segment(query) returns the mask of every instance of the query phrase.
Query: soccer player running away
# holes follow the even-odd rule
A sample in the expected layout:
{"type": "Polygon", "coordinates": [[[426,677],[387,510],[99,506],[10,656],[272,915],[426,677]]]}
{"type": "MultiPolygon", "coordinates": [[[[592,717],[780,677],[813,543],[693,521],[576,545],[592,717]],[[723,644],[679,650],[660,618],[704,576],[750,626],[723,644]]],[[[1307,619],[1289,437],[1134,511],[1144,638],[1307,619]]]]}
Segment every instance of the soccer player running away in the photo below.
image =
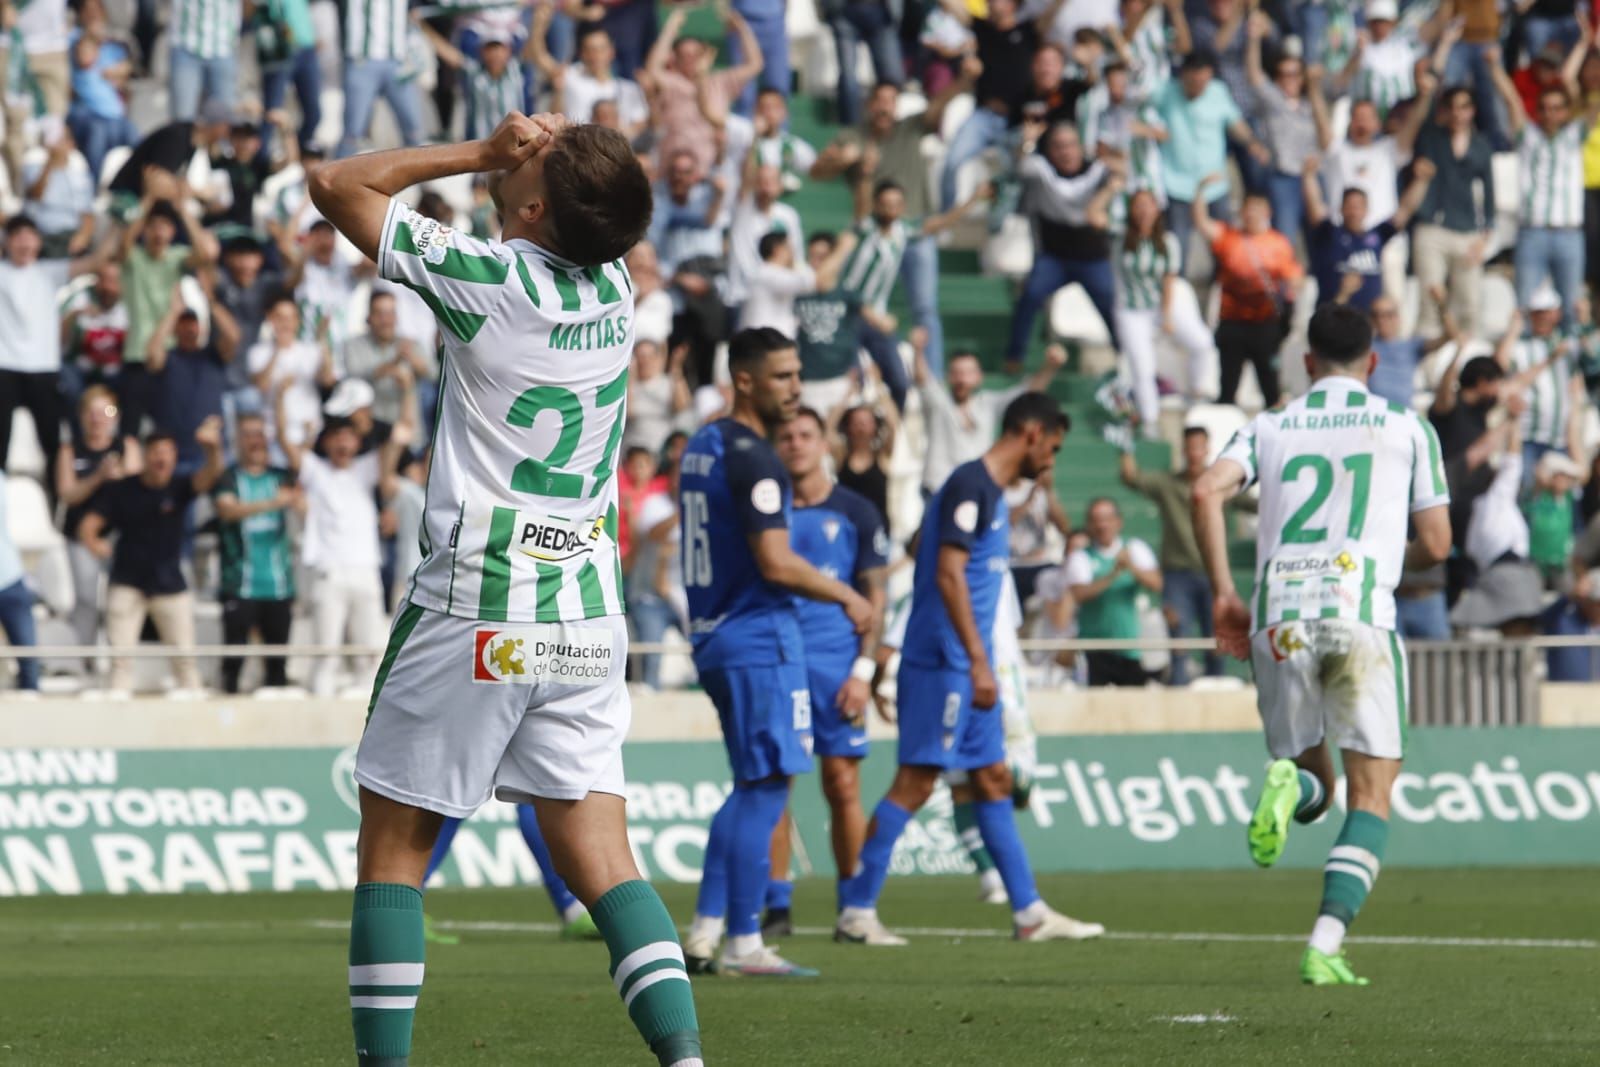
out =
{"type": "Polygon", "coordinates": [[[1284,850],[1290,821],[1311,823],[1328,807],[1336,783],[1330,745],[1340,749],[1347,781],[1348,814],[1325,866],[1321,907],[1301,963],[1301,980],[1314,985],[1364,984],[1341,953],[1344,936],[1379,874],[1387,836],[1391,793],[1404,751],[1409,678],[1393,595],[1403,570],[1421,571],[1443,561],[1451,547],[1448,494],[1438,441],[1430,425],[1404,406],[1384,401],[1366,387],[1377,361],[1368,316],[1349,306],[1329,305],[1316,311],[1308,330],[1310,392],[1281,408],[1263,412],[1238,433],[1192,488],[1193,521],[1213,590],[1217,649],[1252,661],[1271,765],[1247,833],[1251,857],[1262,867],[1275,863],[1284,850]],[[1227,554],[1224,501],[1259,481],[1260,513],[1253,606],[1247,608],[1236,591],[1227,554]]]}
{"type": "Polygon", "coordinates": [[[772,328],[739,331],[729,344],[729,370],[734,388],[733,415],[703,426],[690,440],[680,461],[679,513],[682,517],[682,563],[695,665],[703,688],[717,709],[735,786],[711,823],[695,918],[684,944],[692,970],[713,970],[712,958],[725,930],[729,938],[713,968],[722,974],[782,978],[814,978],[818,972],[786,960],[763,942],[759,915],[769,882],[771,839],[785,809],[792,777],[812,769],[812,694],[795,595],[839,605],[856,635],[875,625],[874,606],[848,583],[823,573],[797,553],[791,542],[793,491],[790,476],[767,439],[800,413],[800,359],[794,342],[772,328]]]}
{"type": "Polygon", "coordinates": [[[975,816],[982,839],[1001,875],[1012,907],[1017,939],[1033,941],[1092,938],[1104,932],[1101,924],[1081,922],[1051,910],[1041,899],[1015,822],[992,635],[1009,562],[1009,517],[1004,491],[1021,480],[1049,478],[1069,420],[1049,395],[1031,391],[1015,398],[1003,412],[1001,436],[981,457],[957,467],[927,505],[916,559],[911,611],[899,675],[899,768],[887,794],[877,806],[854,875],[842,884],[835,940],[876,945],[904,945],[905,940],[885,929],[876,912],[896,841],[912,817],[928,800],[944,771],[965,771],[976,799],[975,816]]]}
{"type": "Polygon", "coordinates": [[[364,1067],[405,1065],[423,972],[422,879],[443,818],[466,817],[492,797],[533,804],[557,869],[590,911],[610,950],[612,978],[630,1016],[661,1064],[697,1067],[702,1061],[695,1009],[674,925],[654,890],[639,877],[626,837],[621,749],[631,714],[623,677],[627,648],[616,532],[615,466],[633,335],[633,285],[620,259],[644,234],[651,212],[650,187],[622,135],[597,126],[571,126],[560,116],[509,114],[486,140],[370,154],[325,165],[309,179],[313,203],[392,281],[416,292],[438,318],[442,350],[438,429],[422,528],[423,553],[381,662],[356,763],[362,817],[349,960],[349,988],[358,1063],[364,1067]],[[462,173],[488,173],[504,225],[503,242],[481,242],[415,213],[398,194],[420,183],[462,173]]]}

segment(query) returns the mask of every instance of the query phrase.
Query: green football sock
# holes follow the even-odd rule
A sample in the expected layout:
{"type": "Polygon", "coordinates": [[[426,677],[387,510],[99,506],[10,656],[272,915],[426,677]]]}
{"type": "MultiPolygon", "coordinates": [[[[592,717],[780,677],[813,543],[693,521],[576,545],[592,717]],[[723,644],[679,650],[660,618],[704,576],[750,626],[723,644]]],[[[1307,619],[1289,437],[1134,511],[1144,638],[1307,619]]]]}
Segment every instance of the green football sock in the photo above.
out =
{"type": "Polygon", "coordinates": [[[645,881],[635,880],[616,885],[596,902],[590,913],[610,950],[610,973],[632,1021],[662,1065],[699,1060],[701,1054],[700,1037],[694,1001],[675,925],[654,889],[645,881]]]}
{"type": "Polygon", "coordinates": [[[1297,773],[1300,790],[1300,799],[1295,809],[1294,817],[1297,822],[1304,823],[1312,822],[1321,814],[1325,799],[1325,790],[1321,781],[1316,775],[1303,768],[1298,768],[1297,773]]]}
{"type": "Polygon", "coordinates": [[[974,801],[956,802],[953,808],[953,820],[963,846],[981,874],[993,869],[995,865],[984,843],[977,821],[976,811],[974,801]]]}
{"type": "Polygon", "coordinates": [[[1346,927],[1352,922],[1372,889],[1379,872],[1389,830],[1388,821],[1372,813],[1361,810],[1350,810],[1324,869],[1324,890],[1319,915],[1333,918],[1346,927]]]}
{"type": "Polygon", "coordinates": [[[404,1067],[409,1056],[414,1012],[423,979],[424,953],[422,895],[417,888],[402,884],[364,883],[355,888],[349,952],[349,991],[357,1057],[360,1067],[404,1067]]]}

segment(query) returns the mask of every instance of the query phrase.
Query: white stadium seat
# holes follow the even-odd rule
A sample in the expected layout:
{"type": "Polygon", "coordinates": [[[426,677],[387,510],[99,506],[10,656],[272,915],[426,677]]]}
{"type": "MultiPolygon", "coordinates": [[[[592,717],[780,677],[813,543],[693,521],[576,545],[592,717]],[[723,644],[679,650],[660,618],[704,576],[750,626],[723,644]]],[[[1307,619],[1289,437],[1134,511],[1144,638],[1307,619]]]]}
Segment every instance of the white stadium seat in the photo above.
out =
{"type": "Polygon", "coordinates": [[[1512,313],[1516,307],[1516,296],[1511,282],[1498,273],[1486,272],[1482,280],[1477,334],[1486,337],[1500,337],[1508,327],[1512,313]]]}
{"type": "MultiPolygon", "coordinates": [[[[5,458],[4,469],[8,474],[41,480],[48,475],[50,467],[50,457],[46,457],[40,449],[35,424],[30,412],[25,408],[19,407],[14,410],[8,454],[5,458]]],[[[8,485],[23,478],[8,478],[8,485]]]]}
{"type": "Polygon", "coordinates": [[[999,232],[990,235],[984,246],[982,256],[982,270],[987,275],[1021,279],[1031,270],[1034,252],[1031,228],[1026,218],[1020,215],[1012,214],[1005,217],[999,232]]]}
{"type": "Polygon", "coordinates": [[[1111,342],[1109,332],[1085,290],[1076,283],[1071,283],[1056,292],[1049,302],[1048,309],[1050,331],[1056,337],[1075,340],[1090,346],[1109,346],[1111,342]]]}

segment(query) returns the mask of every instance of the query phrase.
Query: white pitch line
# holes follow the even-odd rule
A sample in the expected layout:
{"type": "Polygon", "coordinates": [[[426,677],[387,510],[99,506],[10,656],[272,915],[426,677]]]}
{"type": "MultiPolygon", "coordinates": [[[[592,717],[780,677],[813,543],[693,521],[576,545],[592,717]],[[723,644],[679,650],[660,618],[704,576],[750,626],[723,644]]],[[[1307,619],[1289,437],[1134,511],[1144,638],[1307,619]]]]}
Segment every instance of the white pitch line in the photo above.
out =
{"type": "MultiPolygon", "coordinates": [[[[307,919],[303,920],[231,920],[163,922],[150,921],[58,923],[0,923],[0,932],[39,934],[178,932],[215,932],[291,926],[317,930],[348,930],[349,921],[334,919],[307,919]]],[[[1600,950],[1600,939],[1560,939],[1357,935],[1345,938],[1348,943],[1378,946],[1541,949],[1546,950],[1600,950]]],[[[1110,931],[1103,935],[1105,940],[1178,943],[1300,943],[1306,939],[1304,934],[1245,933],[1208,931],[1110,931]]],[[[547,922],[444,920],[434,923],[438,929],[463,932],[551,934],[561,931],[561,925],[547,922]]],[[[1010,932],[999,928],[896,927],[894,932],[913,937],[991,939],[1010,938],[1010,932]]],[[[831,927],[804,926],[795,928],[800,936],[828,936],[833,932],[831,927]]]]}

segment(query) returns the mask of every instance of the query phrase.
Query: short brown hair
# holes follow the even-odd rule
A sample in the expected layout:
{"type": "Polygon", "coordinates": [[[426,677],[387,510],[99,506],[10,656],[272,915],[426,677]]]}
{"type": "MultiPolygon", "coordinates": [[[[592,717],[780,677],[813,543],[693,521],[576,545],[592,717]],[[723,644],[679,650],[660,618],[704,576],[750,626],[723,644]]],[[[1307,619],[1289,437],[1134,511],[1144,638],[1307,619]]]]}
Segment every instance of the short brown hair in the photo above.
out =
{"type": "Polygon", "coordinates": [[[617,131],[594,125],[578,125],[562,130],[547,150],[544,173],[551,209],[548,217],[559,254],[581,266],[593,266],[620,258],[644,236],[652,216],[652,194],[650,184],[626,139],[617,131]]]}

